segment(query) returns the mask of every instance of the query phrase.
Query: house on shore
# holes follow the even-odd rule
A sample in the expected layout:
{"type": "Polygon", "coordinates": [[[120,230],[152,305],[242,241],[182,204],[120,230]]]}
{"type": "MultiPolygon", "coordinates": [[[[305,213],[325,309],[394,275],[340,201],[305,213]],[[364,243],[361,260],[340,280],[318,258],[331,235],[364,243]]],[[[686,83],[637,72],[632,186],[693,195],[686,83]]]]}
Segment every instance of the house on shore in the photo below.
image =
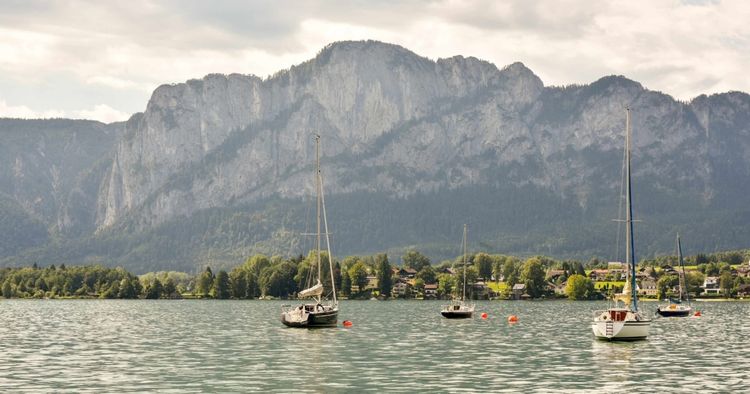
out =
{"type": "Polygon", "coordinates": [[[706,276],[703,284],[701,287],[703,290],[703,294],[710,295],[720,295],[719,281],[719,277],[713,276],[706,276]]]}
{"type": "Polygon", "coordinates": [[[528,299],[530,297],[526,291],[526,285],[522,283],[517,283],[513,285],[512,290],[512,296],[514,300],[528,299]]]}
{"type": "Polygon", "coordinates": [[[411,293],[412,286],[407,280],[399,279],[393,284],[392,291],[392,296],[396,298],[402,298],[411,293]]]}
{"type": "Polygon", "coordinates": [[[438,284],[436,283],[432,283],[430,284],[425,284],[424,287],[424,299],[435,299],[437,298],[437,294],[438,284]]]}
{"type": "Polygon", "coordinates": [[[654,297],[657,295],[657,285],[656,281],[650,278],[641,280],[639,292],[640,295],[654,297]]]}

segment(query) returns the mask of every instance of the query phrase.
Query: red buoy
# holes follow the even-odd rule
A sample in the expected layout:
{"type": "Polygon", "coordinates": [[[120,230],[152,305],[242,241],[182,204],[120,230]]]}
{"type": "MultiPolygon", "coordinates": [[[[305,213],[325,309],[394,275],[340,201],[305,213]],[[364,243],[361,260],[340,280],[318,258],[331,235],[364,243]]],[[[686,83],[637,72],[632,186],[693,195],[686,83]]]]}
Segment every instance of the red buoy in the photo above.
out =
{"type": "Polygon", "coordinates": [[[481,318],[483,319],[487,319],[488,318],[488,314],[485,312],[481,314],[481,318]]]}
{"type": "Polygon", "coordinates": [[[347,328],[352,327],[353,323],[351,321],[347,320],[343,321],[343,326],[347,328]]]}
{"type": "Polygon", "coordinates": [[[696,311],[694,315],[694,317],[700,317],[702,316],[700,311],[696,311]]]}
{"type": "Polygon", "coordinates": [[[510,315],[508,318],[508,322],[511,323],[517,323],[518,321],[518,317],[515,315],[510,315]]]}

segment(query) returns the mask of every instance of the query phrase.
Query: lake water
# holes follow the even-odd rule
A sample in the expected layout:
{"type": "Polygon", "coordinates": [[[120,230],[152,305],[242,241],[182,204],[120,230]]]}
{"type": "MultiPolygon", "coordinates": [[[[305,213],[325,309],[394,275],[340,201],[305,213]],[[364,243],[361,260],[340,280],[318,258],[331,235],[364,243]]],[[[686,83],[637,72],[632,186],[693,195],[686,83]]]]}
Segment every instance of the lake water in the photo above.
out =
{"type": "MultiPolygon", "coordinates": [[[[186,392],[309,391],[319,392],[404,391],[519,391],[528,392],[573,391],[746,391],[750,386],[747,369],[750,346],[750,302],[701,302],[693,304],[704,313],[702,318],[654,319],[649,340],[631,343],[602,343],[593,338],[589,324],[594,310],[606,307],[605,302],[478,302],[476,319],[450,321],[439,316],[441,301],[343,301],[339,320],[351,320],[354,327],[312,330],[284,328],[279,320],[281,301],[0,300],[0,392],[119,392],[138,391],[186,392]],[[506,318],[513,313],[519,317],[519,323],[510,326],[506,318]],[[477,316],[483,311],[490,315],[485,321],[477,316]]],[[[645,303],[644,308],[652,314],[657,304],[645,303]]]]}

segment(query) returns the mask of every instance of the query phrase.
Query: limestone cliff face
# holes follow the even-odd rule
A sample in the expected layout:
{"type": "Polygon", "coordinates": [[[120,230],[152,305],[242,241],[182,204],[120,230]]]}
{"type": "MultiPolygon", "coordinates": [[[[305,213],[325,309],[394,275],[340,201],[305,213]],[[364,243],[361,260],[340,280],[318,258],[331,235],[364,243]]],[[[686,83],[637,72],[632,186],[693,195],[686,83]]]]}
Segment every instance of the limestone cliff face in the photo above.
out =
{"type": "MultiPolygon", "coordinates": [[[[309,171],[313,155],[313,133],[323,136],[324,167],[329,194],[376,190],[404,198],[417,193],[499,181],[543,187],[586,207],[593,192],[615,188],[623,141],[625,107],[633,109],[635,175],[653,180],[647,187],[677,192],[686,187],[706,205],[714,198],[720,152],[710,134],[711,123],[716,134],[739,128],[739,134],[728,138],[738,143],[730,148],[738,154],[747,153],[748,139],[739,138],[747,132],[748,96],[740,93],[698,98],[692,103],[683,103],[622,77],[606,77],[587,86],[544,87],[540,79],[519,62],[500,69],[489,63],[473,58],[426,59],[398,46],[369,41],[335,43],[323,49],[316,58],[264,80],[248,75],[211,75],[181,84],[161,86],[155,91],[144,113],[132,117],[116,150],[110,170],[98,196],[96,226],[105,229],[128,217],[145,227],[179,216],[188,216],[201,209],[231,205],[273,195],[292,198],[308,193],[309,171]]],[[[735,170],[743,177],[750,173],[746,166],[735,170]]]]}
{"type": "MultiPolygon", "coordinates": [[[[542,91],[542,82],[520,63],[501,70],[490,64],[473,58],[456,57],[435,62],[418,56],[400,47],[373,42],[347,42],[327,46],[315,59],[279,73],[265,81],[253,76],[231,75],[211,75],[182,84],[158,87],[144,112],[128,121],[126,135],[118,145],[111,170],[100,194],[98,224],[101,229],[110,226],[128,212],[133,211],[156,223],[175,215],[186,215],[195,210],[274,193],[295,197],[306,190],[298,186],[308,181],[296,175],[311,163],[312,134],[324,136],[325,156],[335,157],[344,154],[366,154],[381,138],[420,123],[454,107],[465,107],[478,97],[492,95],[494,101],[512,111],[531,103],[542,91]],[[176,188],[169,181],[176,175],[190,179],[188,188],[184,183],[176,188]],[[210,159],[217,150],[233,150],[231,157],[210,159]],[[201,175],[190,175],[197,167],[202,167],[201,175]]],[[[329,180],[334,192],[371,188],[409,194],[415,190],[395,190],[396,183],[351,182],[334,177],[329,180]]],[[[432,140],[444,151],[464,137],[451,130],[419,136],[423,143],[432,140]]],[[[383,160],[413,148],[400,146],[377,160],[383,160]]]]}

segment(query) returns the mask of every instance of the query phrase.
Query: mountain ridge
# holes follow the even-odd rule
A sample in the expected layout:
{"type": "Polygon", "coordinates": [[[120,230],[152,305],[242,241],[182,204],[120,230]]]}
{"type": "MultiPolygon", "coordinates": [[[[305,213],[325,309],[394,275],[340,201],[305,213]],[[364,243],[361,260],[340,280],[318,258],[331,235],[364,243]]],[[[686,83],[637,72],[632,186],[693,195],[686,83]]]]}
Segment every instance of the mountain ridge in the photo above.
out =
{"type": "MultiPolygon", "coordinates": [[[[252,251],[284,252],[279,243],[301,243],[288,233],[302,221],[272,211],[280,206],[297,213],[310,187],[310,167],[313,155],[312,133],[322,134],[327,195],[344,203],[343,211],[358,205],[356,198],[371,201],[360,216],[371,224],[358,224],[343,216],[346,254],[434,243],[454,230],[442,229],[417,230],[414,223],[395,225],[394,234],[408,234],[401,238],[384,234],[369,241],[353,235],[362,227],[370,230],[388,214],[372,207],[384,205],[397,212],[409,205],[419,213],[401,212],[406,221],[449,227],[461,202],[440,195],[466,199],[465,190],[498,194],[496,200],[479,199],[483,205],[511,201],[514,206],[488,210],[479,206],[464,211],[464,221],[481,221],[487,244],[502,249],[522,245],[524,253],[534,251],[581,257],[569,245],[580,244],[582,253],[603,255],[605,246],[564,234],[583,230],[616,213],[625,105],[634,109],[634,171],[637,210],[685,226],[684,209],[704,218],[727,211],[740,218],[746,210],[739,200],[748,192],[750,140],[750,96],[742,92],[702,95],[683,103],[622,76],[605,76],[587,85],[547,86],[521,62],[499,67],[472,57],[457,56],[433,61],[396,45],[366,41],[334,43],[323,48],[314,58],[264,79],[252,75],[218,74],[156,88],[144,112],[121,124],[100,126],[117,130],[94,161],[79,177],[81,186],[58,195],[62,221],[44,220],[52,237],[18,253],[0,255],[0,264],[14,264],[31,259],[49,260],[60,254],[81,260],[102,258],[120,264],[159,264],[154,256],[171,261],[185,259],[185,267],[197,267],[211,260],[230,261],[252,251]],[[245,210],[277,219],[250,233],[239,229],[236,216],[250,220],[245,210]],[[532,234],[523,243],[504,241],[524,236],[511,225],[492,223],[478,216],[490,213],[514,221],[532,234]],[[166,258],[155,251],[160,247],[142,234],[191,251],[175,259],[166,258]],[[530,202],[566,208],[567,214],[539,207],[551,220],[535,216],[530,202]],[[190,228],[200,214],[207,220],[194,234],[176,235],[179,227],[190,228]],[[108,242],[120,242],[145,251],[136,258],[120,247],[101,247],[108,242]],[[418,210],[417,198],[450,220],[430,219],[431,212],[418,210]],[[215,233],[224,224],[245,235],[215,233]],[[538,194],[539,200],[521,198],[523,193],[538,194]],[[212,241],[217,251],[207,256],[212,241]],[[529,219],[513,214],[527,211],[529,219]]],[[[732,248],[740,237],[733,236],[706,246],[732,248]]],[[[656,242],[646,248],[648,254],[658,253],[665,245],[656,242]]]]}

